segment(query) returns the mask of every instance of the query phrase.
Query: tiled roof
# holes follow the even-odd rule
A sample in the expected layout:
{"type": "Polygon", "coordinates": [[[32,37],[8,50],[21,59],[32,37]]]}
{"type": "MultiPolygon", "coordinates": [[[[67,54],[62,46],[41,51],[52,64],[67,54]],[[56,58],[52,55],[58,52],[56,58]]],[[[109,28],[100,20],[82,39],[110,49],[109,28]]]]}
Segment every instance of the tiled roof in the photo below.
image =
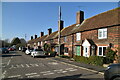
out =
{"type": "Polygon", "coordinates": [[[75,33],[81,31],[89,30],[101,28],[110,26],[115,25],[116,25],[120,24],[120,20],[118,20],[118,16],[119,18],[118,13],[120,16],[120,6],[119,8],[113,9],[103,13],[97,15],[87,19],[83,21],[83,23],[79,26],[81,27],[77,27],[79,28],[73,31],[75,33]]]}
{"type": "Polygon", "coordinates": [[[58,31],[56,31],[47,36],[44,40],[48,40],[53,39],[57,37],[58,31]]]}
{"type": "Polygon", "coordinates": [[[44,40],[47,36],[48,35],[44,35],[44,36],[38,38],[33,41],[35,42],[39,42],[44,40]]]}
{"type": "Polygon", "coordinates": [[[72,24],[74,25],[71,25],[62,29],[61,34],[61,36],[66,36],[71,34],[73,29],[76,29],[77,25],[76,27],[77,24],[72,24]]]}
{"type": "Polygon", "coordinates": [[[33,40],[29,40],[27,43],[29,44],[34,43],[35,39],[31,39],[33,40]]]}

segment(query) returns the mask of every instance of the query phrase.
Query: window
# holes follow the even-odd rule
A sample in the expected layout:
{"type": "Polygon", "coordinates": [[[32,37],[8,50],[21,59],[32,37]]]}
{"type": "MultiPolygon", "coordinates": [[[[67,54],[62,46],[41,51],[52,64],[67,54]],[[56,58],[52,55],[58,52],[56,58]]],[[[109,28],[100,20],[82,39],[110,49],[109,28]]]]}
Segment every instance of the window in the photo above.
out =
{"type": "Polygon", "coordinates": [[[103,39],[107,38],[107,28],[103,28],[105,29],[99,29],[98,32],[98,39],[103,39]]]}
{"type": "Polygon", "coordinates": [[[67,37],[64,37],[64,42],[67,42],[67,37]]]}
{"type": "Polygon", "coordinates": [[[107,46],[98,46],[98,56],[105,56],[105,53],[107,46]]]}
{"type": "Polygon", "coordinates": [[[81,33],[76,33],[76,39],[78,42],[81,38],[81,33]]]}

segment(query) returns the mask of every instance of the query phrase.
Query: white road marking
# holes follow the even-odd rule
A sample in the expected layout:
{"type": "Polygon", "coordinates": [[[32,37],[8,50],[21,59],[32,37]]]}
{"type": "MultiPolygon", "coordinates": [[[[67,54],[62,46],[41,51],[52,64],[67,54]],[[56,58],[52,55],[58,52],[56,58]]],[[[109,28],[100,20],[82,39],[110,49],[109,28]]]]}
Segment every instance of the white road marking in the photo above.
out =
{"type": "Polygon", "coordinates": [[[49,73],[51,71],[45,71],[43,72],[39,72],[42,73],[49,73]]]}
{"type": "Polygon", "coordinates": [[[26,65],[27,67],[31,67],[27,64],[26,65]]]}
{"type": "Polygon", "coordinates": [[[21,67],[18,65],[17,65],[16,64],[17,68],[21,67]]]}
{"type": "Polygon", "coordinates": [[[6,70],[2,73],[5,75],[6,74],[6,70]]]}
{"type": "Polygon", "coordinates": [[[42,74],[45,75],[50,75],[55,73],[45,73],[47,74],[42,74]]]}
{"type": "Polygon", "coordinates": [[[75,68],[68,68],[64,70],[70,70],[75,68]]]}
{"type": "Polygon", "coordinates": [[[60,69],[58,70],[53,70],[56,71],[62,71],[64,69],[60,69]]]}
{"type": "Polygon", "coordinates": [[[7,64],[8,66],[10,64],[11,60],[9,60],[7,64]]]}
{"type": "Polygon", "coordinates": [[[15,75],[13,76],[9,76],[8,78],[20,77],[22,75],[15,75]]]}
{"type": "MultiPolygon", "coordinates": [[[[93,70],[86,68],[78,66],[71,64],[63,62],[60,62],[64,64],[65,64],[76,67],[77,68],[78,68],[92,72],[95,72],[96,74],[96,72],[102,75],[104,75],[104,73],[103,72],[99,72],[95,70],[93,70]]],[[[54,60],[52,61],[56,61],[58,60],[54,60]]]]}
{"type": "Polygon", "coordinates": [[[78,69],[74,69],[72,70],[68,70],[71,71],[76,71],[78,69]]]}
{"type": "Polygon", "coordinates": [[[38,73],[29,73],[24,75],[26,75],[26,76],[30,75],[34,75],[38,73]]]}
{"type": "Polygon", "coordinates": [[[41,75],[34,75],[32,76],[28,76],[28,78],[39,77],[41,75]]]}
{"type": "Polygon", "coordinates": [[[59,71],[61,72],[56,72],[59,73],[66,73],[68,71],[59,71]]]}
{"type": "Polygon", "coordinates": [[[35,66],[40,66],[37,64],[35,64],[35,66]]]}
{"type": "Polygon", "coordinates": [[[25,65],[21,64],[22,67],[25,67],[23,66],[25,65]]]}

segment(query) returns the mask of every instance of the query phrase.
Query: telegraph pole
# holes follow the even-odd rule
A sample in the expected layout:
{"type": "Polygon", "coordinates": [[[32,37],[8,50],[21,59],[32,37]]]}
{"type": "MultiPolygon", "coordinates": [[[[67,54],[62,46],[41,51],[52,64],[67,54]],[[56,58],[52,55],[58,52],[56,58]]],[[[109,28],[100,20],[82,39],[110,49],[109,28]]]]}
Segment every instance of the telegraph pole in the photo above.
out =
{"type": "Polygon", "coordinates": [[[61,52],[61,29],[60,31],[61,23],[61,6],[59,6],[59,14],[58,27],[58,43],[59,47],[58,54],[59,56],[61,52]]]}

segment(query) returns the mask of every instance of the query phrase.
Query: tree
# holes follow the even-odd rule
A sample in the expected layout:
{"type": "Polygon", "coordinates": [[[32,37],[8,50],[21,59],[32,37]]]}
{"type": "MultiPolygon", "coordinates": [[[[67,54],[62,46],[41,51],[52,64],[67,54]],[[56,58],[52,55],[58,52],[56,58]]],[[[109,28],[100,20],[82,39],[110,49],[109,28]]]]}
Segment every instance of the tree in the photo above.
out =
{"type": "Polygon", "coordinates": [[[15,39],[14,37],[12,41],[11,42],[11,46],[16,45],[21,43],[20,39],[17,37],[15,39]]]}

